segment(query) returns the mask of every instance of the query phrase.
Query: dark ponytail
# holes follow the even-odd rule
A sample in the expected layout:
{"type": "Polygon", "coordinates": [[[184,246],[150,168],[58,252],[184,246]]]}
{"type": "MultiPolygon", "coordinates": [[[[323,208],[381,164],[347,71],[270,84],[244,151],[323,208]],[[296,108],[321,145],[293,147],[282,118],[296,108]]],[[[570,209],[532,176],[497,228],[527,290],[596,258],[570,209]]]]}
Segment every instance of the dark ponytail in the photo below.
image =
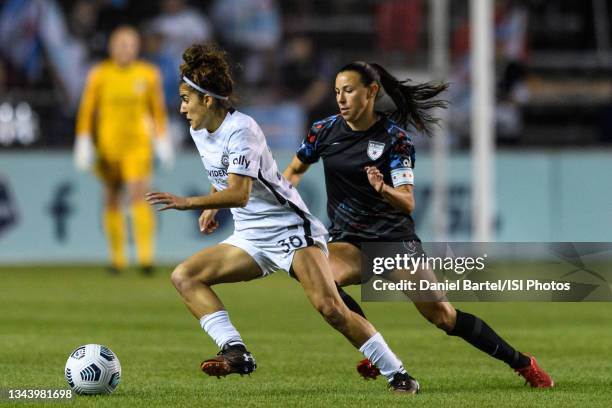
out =
{"type": "Polygon", "coordinates": [[[432,125],[437,125],[440,119],[431,115],[430,111],[435,108],[446,108],[448,104],[446,100],[434,98],[448,89],[449,84],[444,82],[437,83],[429,82],[412,85],[408,85],[409,80],[399,80],[378,64],[359,61],[348,64],[337,72],[352,71],[359,73],[365,86],[369,86],[373,82],[378,83],[395,104],[396,109],[388,112],[390,118],[403,126],[411,125],[430,136],[432,125]]]}

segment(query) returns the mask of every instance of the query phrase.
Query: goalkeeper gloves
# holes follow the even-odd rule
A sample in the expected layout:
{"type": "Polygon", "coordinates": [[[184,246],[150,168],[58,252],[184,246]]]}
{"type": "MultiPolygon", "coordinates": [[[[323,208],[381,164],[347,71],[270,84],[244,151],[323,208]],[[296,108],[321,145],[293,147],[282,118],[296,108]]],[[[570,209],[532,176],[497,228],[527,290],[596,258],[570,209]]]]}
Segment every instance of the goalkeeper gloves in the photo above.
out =
{"type": "Polygon", "coordinates": [[[92,169],[95,154],[95,150],[92,139],[90,135],[77,135],[74,146],[74,164],[77,170],[82,171],[88,171],[92,169]]]}
{"type": "Polygon", "coordinates": [[[174,164],[174,150],[170,138],[167,136],[160,136],[155,139],[154,143],[154,147],[155,153],[157,157],[160,161],[164,169],[168,170],[172,168],[174,164]]]}

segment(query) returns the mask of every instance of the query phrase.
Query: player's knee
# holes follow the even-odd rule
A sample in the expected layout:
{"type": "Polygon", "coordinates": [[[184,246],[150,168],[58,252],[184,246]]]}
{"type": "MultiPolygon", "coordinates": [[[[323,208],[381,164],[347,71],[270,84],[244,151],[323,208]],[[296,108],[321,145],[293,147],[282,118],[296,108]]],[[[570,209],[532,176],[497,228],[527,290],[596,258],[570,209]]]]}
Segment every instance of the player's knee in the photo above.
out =
{"type": "Polygon", "coordinates": [[[331,296],[330,296],[320,298],[315,304],[315,307],[328,323],[334,327],[342,326],[346,319],[345,313],[343,311],[341,303],[331,296]]]}
{"type": "Polygon", "coordinates": [[[180,292],[182,292],[186,290],[195,283],[191,272],[189,267],[184,263],[177,265],[171,274],[171,280],[176,289],[180,292]]]}
{"type": "Polygon", "coordinates": [[[208,265],[199,268],[195,268],[187,263],[182,263],[176,266],[171,275],[172,282],[176,288],[181,293],[195,286],[203,284],[209,286],[215,285],[215,278],[214,269],[212,266],[208,265]]]}

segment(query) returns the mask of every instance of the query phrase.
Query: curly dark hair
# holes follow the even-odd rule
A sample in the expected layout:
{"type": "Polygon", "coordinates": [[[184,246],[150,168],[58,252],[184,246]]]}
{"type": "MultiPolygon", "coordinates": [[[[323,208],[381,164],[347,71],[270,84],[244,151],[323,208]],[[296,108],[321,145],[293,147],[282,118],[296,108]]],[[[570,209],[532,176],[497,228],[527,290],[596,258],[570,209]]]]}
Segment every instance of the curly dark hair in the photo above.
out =
{"type": "MultiPolygon", "coordinates": [[[[234,84],[226,57],[226,52],[212,45],[195,44],[185,50],[182,57],[184,61],[180,66],[180,70],[181,80],[184,75],[199,86],[216,94],[223,96],[231,97],[233,92],[234,84]]],[[[217,100],[219,103],[225,101],[217,100]]]]}

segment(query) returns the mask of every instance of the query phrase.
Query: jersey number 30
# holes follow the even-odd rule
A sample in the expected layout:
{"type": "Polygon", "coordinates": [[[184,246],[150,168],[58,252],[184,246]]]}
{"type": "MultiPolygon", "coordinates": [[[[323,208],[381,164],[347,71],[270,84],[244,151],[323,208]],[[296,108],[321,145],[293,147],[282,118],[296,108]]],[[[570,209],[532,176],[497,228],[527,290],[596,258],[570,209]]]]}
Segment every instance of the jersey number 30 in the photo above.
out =
{"type": "Polygon", "coordinates": [[[278,246],[282,246],[284,254],[285,253],[289,253],[292,249],[296,249],[301,247],[303,246],[303,242],[301,238],[299,236],[293,235],[288,238],[278,241],[277,244],[278,246]]]}

